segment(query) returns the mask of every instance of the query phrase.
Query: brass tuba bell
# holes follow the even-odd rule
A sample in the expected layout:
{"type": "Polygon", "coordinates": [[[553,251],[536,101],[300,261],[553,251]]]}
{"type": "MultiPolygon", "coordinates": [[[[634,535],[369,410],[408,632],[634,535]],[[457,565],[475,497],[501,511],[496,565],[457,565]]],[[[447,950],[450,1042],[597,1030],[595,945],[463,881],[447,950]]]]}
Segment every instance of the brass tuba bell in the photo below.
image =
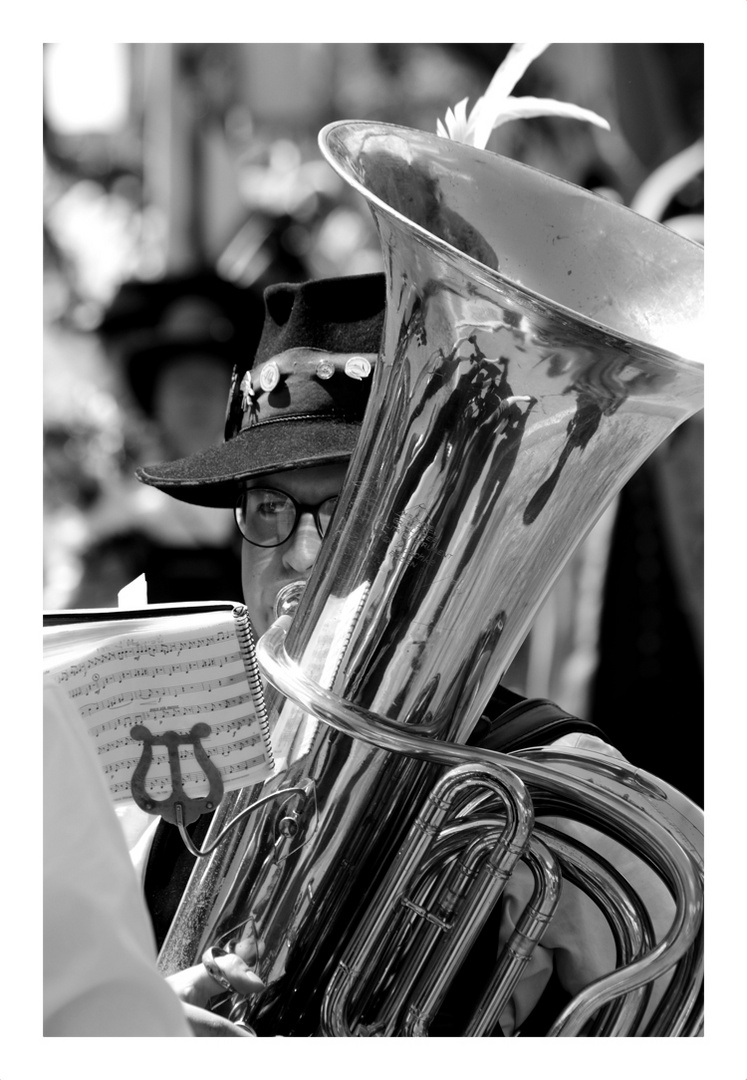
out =
{"type": "Polygon", "coordinates": [[[256,1001],[233,1000],[232,1015],[263,1035],[424,1036],[518,862],[531,869],[536,885],[525,915],[477,1000],[463,1036],[489,1035],[554,911],[564,877],[574,881],[601,904],[618,945],[619,969],[580,994],[550,1028],[549,1035],[697,1035],[702,1019],[702,873],[700,812],[657,779],[594,754],[551,749],[504,755],[464,745],[565,562],[627,479],[677,426],[702,407],[702,248],[671,231],[573,185],[502,157],[417,131],[379,123],[339,122],[322,130],[319,143],[330,164],[367,200],[380,234],[388,288],[384,341],[362,430],[330,532],[294,618],[284,614],[258,644],[259,661],[274,688],[268,696],[280,773],[264,785],[225,797],[205,839],[208,845],[230,819],[276,787],[297,792],[263,808],[195,869],[160,956],[165,973],[196,963],[205,948],[256,932],[265,947],[258,971],[269,989],[256,1001]],[[676,900],[670,930],[656,944],[641,904],[605,863],[535,818],[565,814],[625,844],[658,873],[676,900]],[[652,1016],[644,1017],[652,982],[668,972],[671,988],[652,1016]]]}

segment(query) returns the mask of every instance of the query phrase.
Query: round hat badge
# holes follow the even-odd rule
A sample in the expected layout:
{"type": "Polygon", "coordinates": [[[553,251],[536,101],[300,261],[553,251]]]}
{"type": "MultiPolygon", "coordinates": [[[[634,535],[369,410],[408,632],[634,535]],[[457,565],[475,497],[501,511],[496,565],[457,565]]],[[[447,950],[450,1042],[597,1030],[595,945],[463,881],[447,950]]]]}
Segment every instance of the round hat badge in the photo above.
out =
{"type": "Polygon", "coordinates": [[[318,362],[316,366],[315,372],[318,378],[322,380],[328,380],[334,375],[335,369],[335,364],[330,360],[326,359],[318,362]]]}
{"type": "Polygon", "coordinates": [[[262,368],[259,379],[261,388],[268,393],[276,387],[280,378],[279,368],[275,362],[271,361],[262,368]]]}
{"type": "Polygon", "coordinates": [[[364,356],[352,356],[347,361],[345,365],[345,373],[350,377],[359,380],[366,378],[371,373],[371,364],[364,356]]]}

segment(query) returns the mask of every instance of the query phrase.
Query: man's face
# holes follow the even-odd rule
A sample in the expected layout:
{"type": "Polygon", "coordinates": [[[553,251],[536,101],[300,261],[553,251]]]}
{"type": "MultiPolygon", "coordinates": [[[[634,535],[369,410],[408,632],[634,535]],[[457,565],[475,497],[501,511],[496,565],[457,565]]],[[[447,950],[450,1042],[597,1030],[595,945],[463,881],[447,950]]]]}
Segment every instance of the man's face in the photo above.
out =
{"type": "MultiPolygon", "coordinates": [[[[302,512],[290,537],[279,546],[268,548],[258,547],[244,540],[242,547],[242,584],[245,602],[257,637],[261,637],[275,620],[275,600],[279,589],[295,581],[308,581],[322,543],[313,514],[307,511],[302,512]]],[[[311,506],[317,506],[328,498],[338,495],[342,487],[347,467],[347,462],[279,472],[253,478],[245,484],[247,488],[270,488],[283,492],[299,502],[311,506]]]]}

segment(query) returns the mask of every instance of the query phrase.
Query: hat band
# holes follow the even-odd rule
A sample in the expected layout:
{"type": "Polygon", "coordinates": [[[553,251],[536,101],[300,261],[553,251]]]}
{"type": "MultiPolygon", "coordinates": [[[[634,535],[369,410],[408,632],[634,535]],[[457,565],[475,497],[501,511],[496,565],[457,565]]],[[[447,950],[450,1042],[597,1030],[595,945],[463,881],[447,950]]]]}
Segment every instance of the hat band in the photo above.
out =
{"type": "Polygon", "coordinates": [[[226,417],[224,436],[226,442],[247,430],[275,421],[287,421],[297,417],[305,419],[362,419],[368,394],[368,386],[377,353],[337,353],[311,348],[294,348],[279,354],[240,373],[239,368],[234,369],[226,417]]]}

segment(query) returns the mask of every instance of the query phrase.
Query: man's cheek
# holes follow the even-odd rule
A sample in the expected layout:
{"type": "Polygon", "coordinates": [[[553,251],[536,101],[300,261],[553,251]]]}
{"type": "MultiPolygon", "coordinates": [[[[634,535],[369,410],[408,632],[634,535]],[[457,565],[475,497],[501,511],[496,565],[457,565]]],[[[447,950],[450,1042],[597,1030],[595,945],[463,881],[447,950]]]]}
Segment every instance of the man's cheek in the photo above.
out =
{"type": "Polygon", "coordinates": [[[242,555],[242,584],[245,602],[256,633],[260,636],[269,626],[269,617],[266,609],[267,605],[264,601],[272,591],[272,575],[273,552],[268,549],[255,548],[245,543],[242,555]]]}

